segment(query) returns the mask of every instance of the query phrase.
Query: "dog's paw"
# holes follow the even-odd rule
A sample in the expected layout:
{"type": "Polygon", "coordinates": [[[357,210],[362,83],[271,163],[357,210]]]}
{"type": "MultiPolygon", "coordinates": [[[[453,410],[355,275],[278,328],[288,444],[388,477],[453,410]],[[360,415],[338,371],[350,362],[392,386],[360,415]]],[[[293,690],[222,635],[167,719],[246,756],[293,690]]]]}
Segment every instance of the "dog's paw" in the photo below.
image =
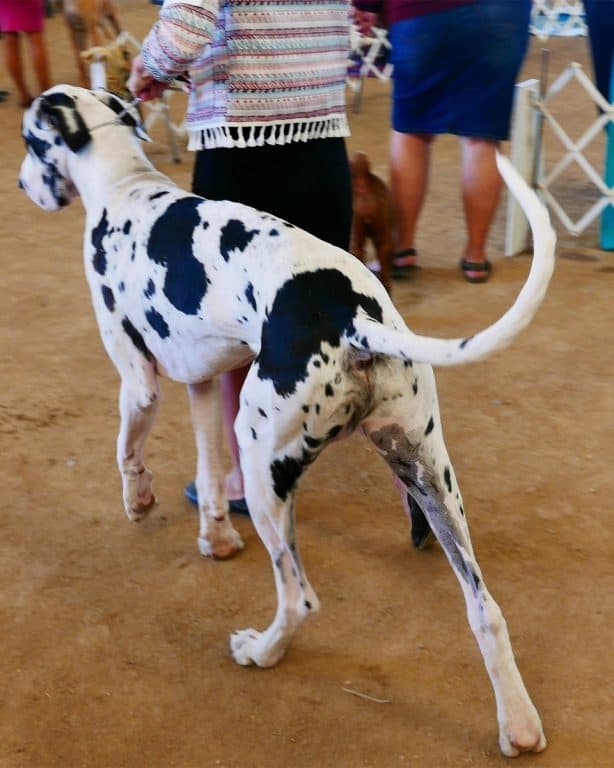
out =
{"type": "Polygon", "coordinates": [[[546,748],[547,743],[539,716],[535,710],[526,716],[523,722],[509,722],[500,726],[499,745],[502,753],[508,757],[516,757],[524,752],[541,752],[546,748]]]}
{"type": "Polygon", "coordinates": [[[254,664],[260,667],[269,667],[273,666],[282,658],[285,648],[278,648],[276,649],[268,647],[265,639],[267,633],[261,633],[251,628],[233,632],[230,637],[230,646],[233,657],[237,663],[243,666],[254,664]]]}
{"type": "Polygon", "coordinates": [[[152,491],[152,474],[146,467],[142,467],[138,472],[134,470],[122,472],[124,504],[126,514],[131,522],[139,522],[147,516],[156,504],[156,498],[152,491]]]}
{"type": "Polygon", "coordinates": [[[126,513],[130,521],[138,523],[147,517],[156,504],[156,498],[152,492],[148,489],[144,494],[140,494],[132,504],[126,506],[126,513]]]}
{"type": "Polygon", "coordinates": [[[244,544],[239,534],[236,530],[232,529],[221,536],[215,538],[198,536],[198,546],[200,554],[205,557],[210,557],[221,560],[227,559],[232,557],[244,548],[244,544]]]}

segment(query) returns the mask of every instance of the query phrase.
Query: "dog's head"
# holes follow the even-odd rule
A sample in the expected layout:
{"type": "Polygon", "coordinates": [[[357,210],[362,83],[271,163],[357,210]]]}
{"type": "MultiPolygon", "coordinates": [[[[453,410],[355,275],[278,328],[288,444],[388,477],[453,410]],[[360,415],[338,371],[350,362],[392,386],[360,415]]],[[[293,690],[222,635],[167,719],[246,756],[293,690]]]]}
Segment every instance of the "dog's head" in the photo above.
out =
{"type": "Polygon", "coordinates": [[[135,108],[109,91],[101,90],[92,91],[74,86],[61,85],[51,88],[36,99],[23,116],[22,133],[27,153],[20,170],[19,185],[34,202],[45,210],[54,211],[66,206],[79,194],[70,176],[69,162],[71,155],[87,152],[93,141],[92,131],[104,125],[115,124],[131,127],[139,138],[148,139],[135,108]]]}

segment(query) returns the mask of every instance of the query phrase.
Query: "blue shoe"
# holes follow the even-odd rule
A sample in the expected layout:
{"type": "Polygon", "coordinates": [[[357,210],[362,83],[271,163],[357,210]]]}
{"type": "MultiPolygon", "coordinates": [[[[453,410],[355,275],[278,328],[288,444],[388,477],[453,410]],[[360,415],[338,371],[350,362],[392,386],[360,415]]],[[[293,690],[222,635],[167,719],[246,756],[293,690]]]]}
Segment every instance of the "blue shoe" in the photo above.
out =
{"type": "MultiPolygon", "coordinates": [[[[249,511],[244,497],[239,499],[229,500],[228,505],[230,513],[240,514],[249,517],[249,511]]],[[[184,487],[184,495],[194,506],[198,506],[198,498],[194,480],[184,487]]]]}

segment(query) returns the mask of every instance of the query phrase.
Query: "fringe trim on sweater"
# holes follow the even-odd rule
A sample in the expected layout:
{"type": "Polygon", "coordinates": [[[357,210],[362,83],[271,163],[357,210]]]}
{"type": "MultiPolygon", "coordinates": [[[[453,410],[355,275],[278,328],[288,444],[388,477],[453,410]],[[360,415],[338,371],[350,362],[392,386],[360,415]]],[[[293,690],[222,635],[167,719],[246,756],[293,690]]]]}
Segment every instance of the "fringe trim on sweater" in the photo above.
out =
{"type": "Polygon", "coordinates": [[[282,145],[301,141],[305,142],[313,139],[350,136],[350,132],[347,119],[344,115],[310,120],[292,121],[245,126],[241,125],[223,125],[202,129],[190,128],[188,132],[189,137],[188,150],[194,150],[220,148],[239,148],[269,145],[282,145]]]}

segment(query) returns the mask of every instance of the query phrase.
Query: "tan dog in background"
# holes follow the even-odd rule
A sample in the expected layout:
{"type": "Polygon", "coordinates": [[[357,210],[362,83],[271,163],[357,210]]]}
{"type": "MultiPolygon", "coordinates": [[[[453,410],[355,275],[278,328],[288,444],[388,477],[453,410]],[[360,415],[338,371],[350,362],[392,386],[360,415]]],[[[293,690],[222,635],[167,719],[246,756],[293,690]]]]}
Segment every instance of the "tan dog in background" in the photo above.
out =
{"type": "Polygon", "coordinates": [[[110,40],[119,35],[122,29],[118,14],[117,7],[114,0],[64,0],[64,17],[69,29],[79,71],[81,86],[90,87],[89,74],[87,64],[81,54],[91,46],[103,46],[106,39],[110,40]]]}
{"type": "Polygon", "coordinates": [[[355,152],[350,162],[352,179],[353,207],[353,217],[350,248],[351,253],[364,263],[365,259],[365,246],[368,239],[372,241],[379,265],[379,279],[390,294],[391,287],[391,271],[393,248],[394,217],[392,201],[389,189],[385,182],[371,170],[369,159],[364,152],[355,152]]]}

